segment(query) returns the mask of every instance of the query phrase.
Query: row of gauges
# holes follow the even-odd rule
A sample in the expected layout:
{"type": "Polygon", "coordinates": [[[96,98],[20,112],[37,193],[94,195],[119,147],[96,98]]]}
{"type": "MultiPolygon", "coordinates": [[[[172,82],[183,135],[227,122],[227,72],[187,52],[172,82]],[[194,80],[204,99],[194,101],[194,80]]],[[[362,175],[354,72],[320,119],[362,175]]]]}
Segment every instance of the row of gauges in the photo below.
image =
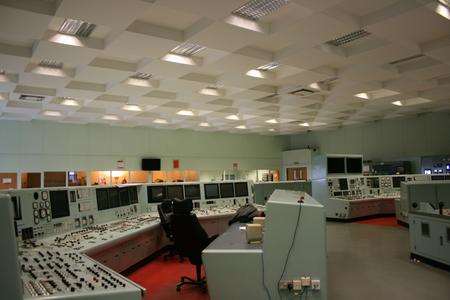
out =
{"type": "MultiPolygon", "coordinates": [[[[41,193],[41,197],[43,201],[41,202],[34,201],[32,204],[33,208],[34,223],[39,225],[40,219],[47,219],[50,223],[51,219],[50,203],[48,199],[48,192],[46,191],[42,191],[41,193]]],[[[39,196],[38,192],[34,193],[34,200],[38,200],[39,196]]]]}

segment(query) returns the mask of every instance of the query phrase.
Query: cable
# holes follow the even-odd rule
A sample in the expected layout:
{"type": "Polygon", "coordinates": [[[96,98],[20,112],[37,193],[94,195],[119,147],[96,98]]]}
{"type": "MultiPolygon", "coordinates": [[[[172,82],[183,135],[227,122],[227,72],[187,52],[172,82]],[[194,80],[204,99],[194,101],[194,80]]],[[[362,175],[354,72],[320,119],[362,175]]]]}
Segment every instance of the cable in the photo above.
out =
{"type": "Polygon", "coordinates": [[[295,241],[298,229],[299,221],[300,221],[301,209],[301,203],[299,203],[299,209],[296,224],[295,230],[293,235],[291,244],[284,264],[282,273],[278,281],[277,285],[277,289],[279,297],[280,299],[281,297],[279,287],[281,281],[283,277],[286,270],[287,264],[295,241]]]}

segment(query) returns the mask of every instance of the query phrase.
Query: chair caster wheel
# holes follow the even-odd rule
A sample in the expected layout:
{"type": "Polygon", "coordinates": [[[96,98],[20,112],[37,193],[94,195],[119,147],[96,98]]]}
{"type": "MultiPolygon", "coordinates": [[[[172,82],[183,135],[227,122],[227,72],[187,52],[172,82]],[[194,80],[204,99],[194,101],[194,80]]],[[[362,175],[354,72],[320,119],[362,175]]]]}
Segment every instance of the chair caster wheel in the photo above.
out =
{"type": "Polygon", "coordinates": [[[177,292],[180,292],[181,291],[181,287],[177,286],[176,289],[177,292]]]}

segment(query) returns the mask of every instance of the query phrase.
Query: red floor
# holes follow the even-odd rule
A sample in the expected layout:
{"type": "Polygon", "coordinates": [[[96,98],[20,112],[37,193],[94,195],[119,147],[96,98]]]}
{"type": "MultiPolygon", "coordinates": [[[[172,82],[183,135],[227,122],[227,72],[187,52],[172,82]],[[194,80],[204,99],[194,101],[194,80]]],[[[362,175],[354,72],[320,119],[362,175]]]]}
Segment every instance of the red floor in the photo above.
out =
{"type": "Polygon", "coordinates": [[[201,300],[208,300],[210,299],[208,294],[201,291],[198,287],[194,287],[187,285],[183,287],[180,292],[177,292],[175,288],[180,279],[181,276],[187,276],[195,279],[195,266],[191,265],[186,259],[182,264],[176,259],[170,259],[165,262],[161,256],[128,275],[128,278],[147,289],[147,295],[145,299],[170,300],[178,299],[201,300]]]}
{"type": "Polygon", "coordinates": [[[389,226],[394,227],[401,226],[397,224],[397,221],[395,216],[390,216],[388,217],[379,217],[371,219],[364,220],[358,221],[356,222],[362,224],[366,224],[378,226],[389,226]]]}

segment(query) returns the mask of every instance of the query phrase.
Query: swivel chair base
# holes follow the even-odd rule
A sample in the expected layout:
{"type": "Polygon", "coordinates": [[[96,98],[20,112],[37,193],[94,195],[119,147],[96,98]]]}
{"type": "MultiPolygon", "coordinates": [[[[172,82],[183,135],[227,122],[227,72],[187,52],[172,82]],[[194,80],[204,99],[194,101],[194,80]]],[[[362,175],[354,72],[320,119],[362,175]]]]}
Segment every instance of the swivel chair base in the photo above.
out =
{"type": "Polygon", "coordinates": [[[205,293],[207,290],[206,279],[205,277],[201,277],[201,265],[197,265],[196,268],[196,279],[194,279],[184,276],[182,276],[180,282],[176,285],[176,289],[178,292],[181,291],[181,287],[184,285],[192,285],[199,286],[205,293]]]}

